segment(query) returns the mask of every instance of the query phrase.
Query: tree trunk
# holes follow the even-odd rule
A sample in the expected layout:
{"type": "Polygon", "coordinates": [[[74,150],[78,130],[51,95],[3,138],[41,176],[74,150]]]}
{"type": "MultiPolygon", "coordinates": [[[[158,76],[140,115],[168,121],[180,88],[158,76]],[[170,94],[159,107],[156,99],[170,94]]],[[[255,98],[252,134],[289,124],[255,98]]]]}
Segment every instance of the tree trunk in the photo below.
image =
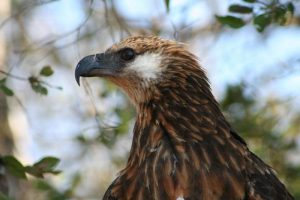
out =
{"type": "MultiPolygon", "coordinates": [[[[12,132],[9,126],[8,119],[8,108],[7,99],[5,95],[0,90],[0,156],[6,155],[8,154],[12,154],[13,152],[14,145],[12,132]]],[[[9,189],[14,186],[16,182],[15,178],[11,178],[6,172],[0,159],[0,192],[6,195],[10,193],[9,189]]],[[[0,70],[5,71],[6,52],[5,35],[4,31],[0,29],[0,70]]],[[[0,23],[1,23],[10,16],[10,0],[0,0],[0,23]]],[[[0,74],[0,80],[6,76],[0,74]]]]}

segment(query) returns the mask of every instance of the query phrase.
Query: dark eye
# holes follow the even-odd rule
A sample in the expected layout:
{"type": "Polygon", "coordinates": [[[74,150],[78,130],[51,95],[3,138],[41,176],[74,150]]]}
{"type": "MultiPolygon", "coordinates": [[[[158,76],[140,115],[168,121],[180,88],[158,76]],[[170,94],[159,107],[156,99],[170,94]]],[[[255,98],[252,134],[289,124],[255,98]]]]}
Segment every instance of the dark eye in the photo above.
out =
{"type": "Polygon", "coordinates": [[[121,58],[126,61],[130,61],[134,59],[135,57],[135,53],[133,49],[129,48],[126,48],[122,50],[121,49],[120,54],[121,58]]]}

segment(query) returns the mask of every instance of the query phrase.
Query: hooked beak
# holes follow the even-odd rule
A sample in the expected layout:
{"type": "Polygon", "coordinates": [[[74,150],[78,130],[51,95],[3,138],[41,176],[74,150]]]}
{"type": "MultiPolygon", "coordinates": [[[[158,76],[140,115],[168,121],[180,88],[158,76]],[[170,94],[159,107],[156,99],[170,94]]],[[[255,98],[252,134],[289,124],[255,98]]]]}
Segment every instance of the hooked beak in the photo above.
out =
{"type": "Polygon", "coordinates": [[[75,72],[75,78],[78,85],[80,86],[80,77],[88,77],[101,76],[105,76],[114,75],[115,71],[116,64],[112,56],[108,54],[100,53],[102,54],[89,55],[80,60],[76,67],[75,72]]]}

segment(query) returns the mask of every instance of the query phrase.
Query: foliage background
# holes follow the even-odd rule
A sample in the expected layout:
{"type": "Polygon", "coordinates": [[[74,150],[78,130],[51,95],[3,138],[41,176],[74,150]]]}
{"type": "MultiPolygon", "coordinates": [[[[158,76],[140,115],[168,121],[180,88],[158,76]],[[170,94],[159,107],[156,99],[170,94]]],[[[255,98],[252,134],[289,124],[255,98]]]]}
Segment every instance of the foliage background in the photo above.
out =
{"type": "Polygon", "coordinates": [[[276,170],[296,199],[300,199],[300,151],[299,146],[300,112],[299,108],[300,62],[300,1],[257,0],[229,1],[213,0],[156,0],[152,1],[106,0],[1,0],[0,5],[0,154],[0,199],[99,199],[118,172],[125,164],[131,142],[131,135],[135,112],[125,96],[112,84],[100,79],[83,80],[83,87],[77,87],[74,78],[74,68],[81,57],[94,53],[103,51],[113,43],[130,35],[145,34],[153,34],[187,43],[192,51],[199,57],[209,76],[213,91],[228,118],[236,129],[246,140],[250,149],[260,156],[276,170]]]}

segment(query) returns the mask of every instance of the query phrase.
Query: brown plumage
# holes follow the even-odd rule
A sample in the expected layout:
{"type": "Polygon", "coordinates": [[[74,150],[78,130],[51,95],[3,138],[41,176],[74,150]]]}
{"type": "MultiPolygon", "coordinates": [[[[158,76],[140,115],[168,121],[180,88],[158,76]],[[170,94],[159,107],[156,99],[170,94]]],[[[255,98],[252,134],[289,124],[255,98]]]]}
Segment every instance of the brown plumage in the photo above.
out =
{"type": "Polygon", "coordinates": [[[161,39],[157,37],[145,37],[139,36],[129,38],[109,48],[105,53],[88,56],[81,60],[78,65],[75,74],[79,84],[79,76],[102,76],[112,81],[124,90],[128,95],[137,109],[137,118],[135,123],[133,140],[128,163],[108,189],[104,196],[104,200],[153,200],[220,200],[288,200],[293,198],[275,175],[272,169],[248,149],[244,140],[237,134],[226,120],[211,92],[207,78],[204,71],[200,66],[195,56],[186,50],[183,44],[161,39]]]}

